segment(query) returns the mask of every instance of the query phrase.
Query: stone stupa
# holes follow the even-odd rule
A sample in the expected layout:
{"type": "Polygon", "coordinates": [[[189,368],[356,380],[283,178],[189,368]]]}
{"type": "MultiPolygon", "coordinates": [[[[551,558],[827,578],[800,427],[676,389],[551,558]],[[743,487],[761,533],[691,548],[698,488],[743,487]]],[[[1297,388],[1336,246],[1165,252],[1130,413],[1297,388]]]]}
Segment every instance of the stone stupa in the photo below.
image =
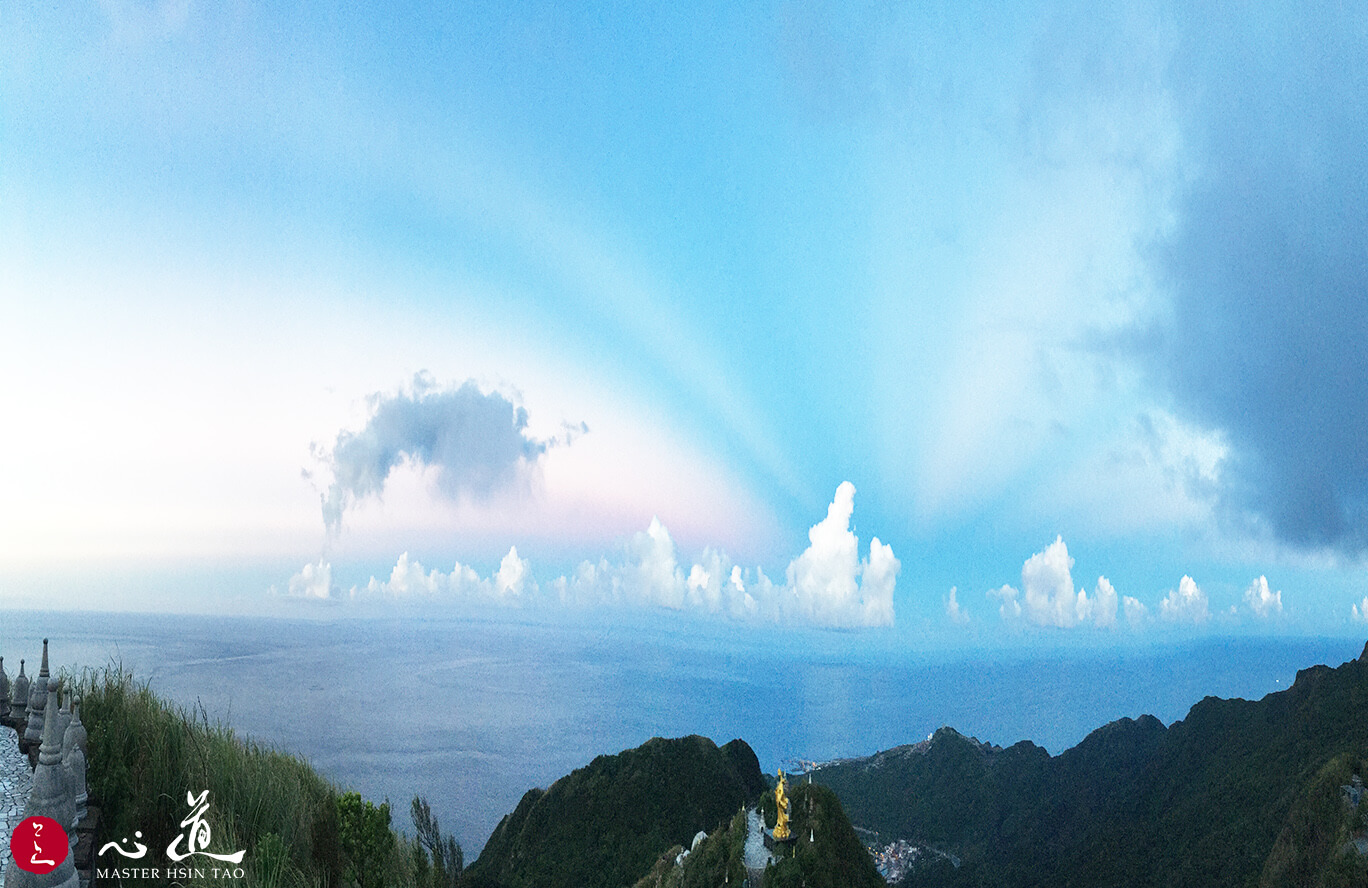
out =
{"type": "Polygon", "coordinates": [[[70,828],[74,830],[76,826],[87,813],[88,796],[86,780],[87,766],[86,752],[87,732],[80,719],[80,697],[75,697],[71,703],[71,719],[63,737],[62,748],[62,766],[68,792],[72,798],[75,810],[70,828]]]}
{"type": "MultiPolygon", "coordinates": [[[[23,818],[39,816],[51,818],[61,824],[70,822],[73,807],[61,769],[62,738],[58,737],[56,718],[46,720],[37,763],[23,818]]],[[[73,856],[68,850],[61,862],[51,873],[35,874],[12,863],[6,868],[4,888],[79,888],[80,882],[73,860],[73,856]]],[[[56,680],[49,680],[47,705],[55,712],[60,703],[54,697],[58,693],[56,680]]]]}
{"type": "Polygon", "coordinates": [[[3,668],[3,656],[0,656],[0,719],[8,717],[11,709],[10,700],[11,687],[9,679],[3,668]]]}
{"type": "Polygon", "coordinates": [[[47,688],[50,680],[48,650],[48,638],[43,640],[43,650],[40,671],[37,678],[33,683],[29,699],[29,717],[23,740],[30,746],[41,744],[49,696],[47,688]]]}
{"type": "Polygon", "coordinates": [[[13,684],[12,693],[11,715],[17,723],[25,721],[27,715],[27,704],[30,688],[30,682],[24,671],[25,660],[21,658],[21,668],[13,684]]]}

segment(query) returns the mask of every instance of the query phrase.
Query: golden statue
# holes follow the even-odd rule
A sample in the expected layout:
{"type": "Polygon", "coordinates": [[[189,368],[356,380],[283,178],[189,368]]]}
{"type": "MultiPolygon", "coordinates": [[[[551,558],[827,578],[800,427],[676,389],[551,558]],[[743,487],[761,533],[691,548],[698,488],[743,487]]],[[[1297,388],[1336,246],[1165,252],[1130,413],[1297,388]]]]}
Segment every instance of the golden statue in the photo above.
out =
{"type": "Polygon", "coordinates": [[[789,801],[786,791],[786,785],[783,771],[779,768],[778,775],[778,782],[775,793],[777,809],[777,816],[776,825],[773,831],[773,837],[777,840],[787,839],[790,835],[789,822],[789,801]]]}

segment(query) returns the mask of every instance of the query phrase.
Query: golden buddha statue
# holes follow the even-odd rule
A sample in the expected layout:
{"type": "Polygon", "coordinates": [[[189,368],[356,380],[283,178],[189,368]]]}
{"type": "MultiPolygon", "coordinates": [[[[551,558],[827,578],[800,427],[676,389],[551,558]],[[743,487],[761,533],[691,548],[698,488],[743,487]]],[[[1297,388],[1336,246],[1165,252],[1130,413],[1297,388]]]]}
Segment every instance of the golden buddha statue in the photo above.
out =
{"type": "Polygon", "coordinates": [[[777,840],[787,839],[790,835],[789,822],[789,801],[786,791],[786,784],[783,771],[779,768],[778,775],[778,782],[775,793],[777,809],[777,816],[776,825],[773,832],[773,837],[777,840]]]}

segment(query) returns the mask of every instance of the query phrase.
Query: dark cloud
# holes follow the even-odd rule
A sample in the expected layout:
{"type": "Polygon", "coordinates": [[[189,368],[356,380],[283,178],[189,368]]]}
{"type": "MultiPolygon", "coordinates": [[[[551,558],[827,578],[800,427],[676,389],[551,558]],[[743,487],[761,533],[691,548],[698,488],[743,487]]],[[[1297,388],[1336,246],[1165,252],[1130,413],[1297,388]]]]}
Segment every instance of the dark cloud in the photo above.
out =
{"type": "Polygon", "coordinates": [[[1232,512],[1265,527],[1285,542],[1308,548],[1330,548],[1355,557],[1368,551],[1368,63],[1368,18],[1352,5],[1295,3],[1279,9],[1239,4],[1212,5],[1212,17],[1184,20],[1170,76],[1193,166],[1191,183],[1180,203],[1175,231],[1155,254],[1173,304],[1155,363],[1181,411],[1206,426],[1225,430],[1232,448],[1224,497],[1232,512]]]}
{"type": "Polygon", "coordinates": [[[391,471],[406,461],[435,469],[440,490],[455,499],[463,496],[486,497],[517,484],[550,444],[527,435],[528,412],[495,392],[486,394],[471,380],[455,389],[438,389],[427,376],[418,375],[409,391],[388,396],[372,395],[370,419],[359,432],[340,431],[332,448],[320,455],[332,472],[333,481],[322,498],[323,519],[330,532],[339,531],[344,512],[354,501],[381,494],[391,471]]]}

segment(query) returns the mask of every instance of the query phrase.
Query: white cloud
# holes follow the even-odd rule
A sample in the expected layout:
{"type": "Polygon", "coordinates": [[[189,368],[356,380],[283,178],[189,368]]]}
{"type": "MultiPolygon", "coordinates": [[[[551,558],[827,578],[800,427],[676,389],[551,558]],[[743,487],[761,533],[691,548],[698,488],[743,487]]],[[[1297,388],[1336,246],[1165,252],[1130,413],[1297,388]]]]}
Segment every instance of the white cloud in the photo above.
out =
{"type": "Polygon", "coordinates": [[[1190,576],[1184,575],[1177,590],[1172,590],[1161,602],[1161,617],[1167,621],[1199,624],[1207,621],[1210,617],[1207,597],[1190,576]]]}
{"type": "Polygon", "coordinates": [[[324,600],[332,598],[334,593],[331,576],[331,564],[321,560],[319,562],[307,564],[288,581],[287,595],[291,597],[324,600]]]}
{"type": "Polygon", "coordinates": [[[552,585],[564,603],[648,605],[699,611],[742,619],[758,617],[774,621],[797,620],[815,625],[844,627],[891,625],[894,620],[893,594],[900,565],[890,547],[873,538],[867,559],[859,559],[857,538],[849,528],[855,488],[847,481],[838,488],[826,518],[811,528],[808,547],[787,566],[785,584],[777,585],[758,568],[752,574],[731,562],[724,553],[709,549],[686,572],[678,561],[673,541],[660,521],[654,519],[648,531],[633,536],[622,562],[582,563],[572,576],[559,578],[552,585]]]}
{"type": "Polygon", "coordinates": [[[674,543],[667,530],[654,516],[646,532],[635,534],[628,547],[629,559],[618,571],[617,578],[624,594],[633,599],[674,609],[682,608],[685,600],[686,586],[683,572],[677,562],[674,543]]]}
{"type": "Polygon", "coordinates": [[[406,599],[421,596],[435,597],[455,588],[461,588],[464,579],[473,585],[478,585],[479,577],[471,568],[456,564],[450,574],[444,575],[435,570],[426,574],[420,562],[410,560],[407,552],[401,554],[387,581],[381,583],[373,577],[363,591],[353,588],[352,597],[362,594],[406,599]]]}
{"type": "Polygon", "coordinates": [[[1070,570],[1074,563],[1061,536],[1043,551],[1030,556],[1022,567],[1023,610],[1028,620],[1037,625],[1068,627],[1076,625],[1080,616],[1080,603],[1086,604],[1086,596],[1079,598],[1075,596],[1070,570]]]}
{"type": "Polygon", "coordinates": [[[1021,617],[1022,613],[1018,590],[1009,585],[1004,585],[998,589],[990,590],[986,593],[988,597],[1001,601],[999,608],[999,614],[1005,620],[1012,621],[1021,617]]]}
{"type": "Polygon", "coordinates": [[[511,548],[501,561],[499,569],[493,578],[494,589],[502,597],[521,597],[528,586],[535,588],[535,582],[530,579],[530,562],[519,557],[515,546],[511,548]]]}
{"type": "Polygon", "coordinates": [[[1261,575],[1245,591],[1244,598],[1251,610],[1257,617],[1265,619],[1282,614],[1281,590],[1271,593],[1266,577],[1261,575]]]}
{"type": "Polygon", "coordinates": [[[1110,628],[1116,625],[1118,602],[1118,594],[1105,576],[1099,576],[1092,605],[1092,617],[1097,626],[1103,628],[1110,628]]]}
{"type": "Polygon", "coordinates": [[[352,598],[381,598],[395,600],[439,599],[446,600],[479,600],[504,603],[517,603],[536,591],[536,583],[530,578],[530,562],[519,557],[515,547],[511,547],[502,560],[497,571],[487,578],[483,578],[471,567],[456,563],[448,574],[437,570],[427,571],[419,561],[409,559],[408,553],[401,554],[387,581],[380,581],[372,577],[365,586],[353,586],[348,595],[352,598]]]}
{"type": "Polygon", "coordinates": [[[1368,596],[1365,596],[1360,603],[1351,606],[1352,618],[1356,621],[1368,622],[1368,596]]]}
{"type": "Polygon", "coordinates": [[[970,616],[967,611],[963,609],[957,600],[957,591],[956,587],[952,587],[949,592],[945,606],[946,613],[951,622],[960,625],[967,624],[970,620],[970,616]]]}
{"type": "Polygon", "coordinates": [[[788,587],[796,599],[796,611],[811,622],[821,625],[891,625],[893,621],[893,590],[900,565],[889,546],[881,544],[877,537],[872,539],[868,559],[861,562],[858,553],[858,539],[849,528],[855,489],[849,481],[840,484],[825,519],[809,530],[810,546],[790,564],[786,573],[788,587]]]}
{"type": "MultiPolygon", "coordinates": [[[[628,541],[619,560],[583,561],[570,575],[557,578],[543,592],[533,576],[530,563],[511,548],[491,577],[482,577],[473,568],[457,563],[449,573],[430,570],[404,552],[384,582],[373,577],[366,585],[351,588],[351,597],[365,599],[475,601],[514,604],[535,602],[538,606],[650,606],[707,613],[739,619],[804,622],[818,626],[851,627],[892,625],[894,618],[893,594],[900,565],[891,548],[873,537],[866,558],[859,558],[858,539],[850,529],[855,488],[848,481],[839,486],[825,518],[809,530],[809,546],[788,565],[785,583],[777,586],[760,568],[746,572],[721,552],[709,548],[686,570],[679,559],[673,539],[658,518],[628,541]]],[[[331,566],[322,562],[307,566],[291,582],[291,589],[314,590],[313,597],[331,596],[331,566]]]]}
{"type": "Polygon", "coordinates": [[[1147,615],[1147,608],[1143,603],[1131,596],[1124,596],[1122,606],[1127,622],[1133,628],[1138,628],[1145,622],[1147,615]]]}
{"type": "Polygon", "coordinates": [[[1074,563],[1061,536],[1057,536],[1056,541],[1040,552],[1034,554],[1023,563],[1021,592],[1009,585],[990,591],[988,595],[1001,601],[999,612],[1004,619],[1012,620],[1022,617],[1034,625],[1069,628],[1090,623],[1106,629],[1116,624],[1117,594],[1106,577],[1099,577],[1096,593],[1090,599],[1085,588],[1075,590],[1070,571],[1074,563]]]}
{"type": "Polygon", "coordinates": [[[746,590],[743,570],[738,566],[732,565],[724,554],[706,548],[698,563],[693,564],[685,583],[685,601],[687,606],[715,614],[724,614],[736,618],[748,618],[757,615],[760,605],[746,590]]]}

